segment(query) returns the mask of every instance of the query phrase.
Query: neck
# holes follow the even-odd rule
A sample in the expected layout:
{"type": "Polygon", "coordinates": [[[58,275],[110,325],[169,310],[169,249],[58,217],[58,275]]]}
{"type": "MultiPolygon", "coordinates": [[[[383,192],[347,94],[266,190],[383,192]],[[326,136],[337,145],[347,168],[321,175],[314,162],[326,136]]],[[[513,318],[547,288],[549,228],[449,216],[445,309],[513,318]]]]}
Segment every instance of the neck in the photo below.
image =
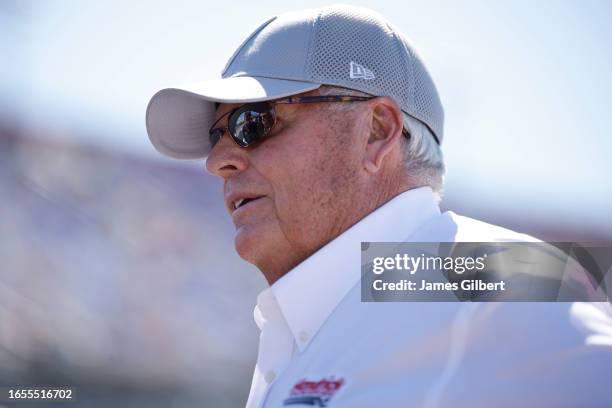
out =
{"type": "Polygon", "coordinates": [[[271,285],[306,259],[311,256],[328,243],[339,236],[352,226],[360,221],[365,217],[398,195],[417,186],[402,185],[392,189],[387,187],[396,180],[389,178],[384,182],[378,183],[367,188],[360,194],[356,197],[350,200],[350,204],[351,212],[344,212],[343,216],[336,218],[332,224],[331,220],[329,225],[333,225],[325,236],[328,238],[322,240],[316,245],[301,250],[291,255],[288,253],[286,258],[268,257],[265,264],[257,265],[267,281],[271,285]]]}

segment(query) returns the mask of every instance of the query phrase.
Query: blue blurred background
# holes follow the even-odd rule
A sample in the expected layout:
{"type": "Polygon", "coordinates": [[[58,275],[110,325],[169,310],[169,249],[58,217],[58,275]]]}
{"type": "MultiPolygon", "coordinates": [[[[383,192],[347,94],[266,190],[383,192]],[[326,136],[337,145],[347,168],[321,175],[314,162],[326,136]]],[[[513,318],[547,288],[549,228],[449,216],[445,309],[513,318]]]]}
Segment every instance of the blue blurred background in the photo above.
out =
{"type": "MultiPolygon", "coordinates": [[[[279,12],[322,5],[328,2],[237,1],[224,4],[198,1],[152,2],[99,2],[3,0],[0,4],[0,371],[0,384],[70,384],[78,386],[84,406],[241,406],[246,400],[257,349],[258,331],[251,317],[256,296],[266,283],[256,269],[239,259],[233,251],[233,228],[222,204],[221,183],[203,171],[204,162],[180,162],[160,157],[149,144],[144,127],[144,112],[150,97],[160,88],[216,77],[236,47],[264,19],[279,12]]],[[[439,88],[446,114],[444,152],[447,164],[446,192],[442,207],[553,241],[612,242],[612,137],[609,123],[612,110],[612,2],[591,1],[352,2],[378,10],[405,33],[425,60],[439,88]]]]}

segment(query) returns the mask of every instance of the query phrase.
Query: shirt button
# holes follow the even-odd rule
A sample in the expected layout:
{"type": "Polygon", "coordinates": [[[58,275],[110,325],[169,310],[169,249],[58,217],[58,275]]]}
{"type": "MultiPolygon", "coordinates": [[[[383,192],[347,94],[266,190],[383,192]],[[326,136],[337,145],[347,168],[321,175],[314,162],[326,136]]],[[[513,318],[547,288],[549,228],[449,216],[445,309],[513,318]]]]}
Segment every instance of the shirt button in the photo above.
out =
{"type": "Polygon", "coordinates": [[[298,336],[299,341],[302,343],[304,343],[308,341],[309,337],[308,333],[304,332],[306,331],[301,331],[298,336]]]}
{"type": "Polygon", "coordinates": [[[264,378],[265,382],[269,384],[275,380],[276,375],[274,371],[269,371],[265,374],[264,378]]]}

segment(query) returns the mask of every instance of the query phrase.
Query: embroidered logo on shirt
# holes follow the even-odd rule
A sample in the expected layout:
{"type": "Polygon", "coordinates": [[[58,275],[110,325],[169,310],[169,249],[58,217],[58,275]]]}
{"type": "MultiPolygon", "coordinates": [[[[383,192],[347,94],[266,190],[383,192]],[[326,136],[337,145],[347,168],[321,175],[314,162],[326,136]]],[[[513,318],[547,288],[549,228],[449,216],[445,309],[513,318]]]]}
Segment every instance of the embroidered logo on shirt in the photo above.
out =
{"type": "Polygon", "coordinates": [[[311,381],[303,379],[293,386],[290,392],[290,396],[283,401],[283,406],[301,404],[322,407],[326,407],[329,402],[345,382],[344,378],[336,379],[333,376],[328,379],[324,378],[319,381],[311,381]]]}

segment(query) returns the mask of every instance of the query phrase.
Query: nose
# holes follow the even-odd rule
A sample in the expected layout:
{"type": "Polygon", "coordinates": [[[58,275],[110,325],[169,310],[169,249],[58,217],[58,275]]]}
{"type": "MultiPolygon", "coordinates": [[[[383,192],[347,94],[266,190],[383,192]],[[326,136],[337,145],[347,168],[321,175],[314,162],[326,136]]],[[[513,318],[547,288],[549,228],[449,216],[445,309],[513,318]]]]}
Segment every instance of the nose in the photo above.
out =
{"type": "Polygon", "coordinates": [[[226,131],[211,151],[206,161],[206,168],[209,173],[226,179],[237,173],[241,172],[247,169],[249,163],[246,149],[242,148],[233,141],[226,131]]]}

